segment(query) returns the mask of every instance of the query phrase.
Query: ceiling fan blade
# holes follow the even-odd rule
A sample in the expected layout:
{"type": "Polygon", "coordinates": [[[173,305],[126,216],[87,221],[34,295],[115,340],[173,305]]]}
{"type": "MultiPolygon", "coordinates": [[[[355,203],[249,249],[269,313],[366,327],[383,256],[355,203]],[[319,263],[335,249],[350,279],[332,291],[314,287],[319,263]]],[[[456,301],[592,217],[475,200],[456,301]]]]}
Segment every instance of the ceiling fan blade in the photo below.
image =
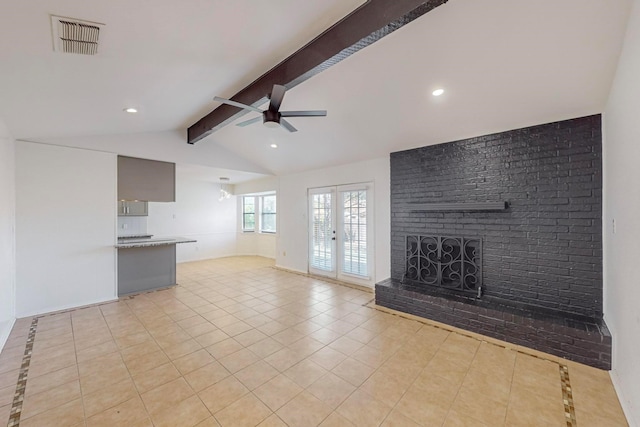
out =
{"type": "Polygon", "coordinates": [[[277,112],[279,109],[286,91],[285,87],[281,85],[274,85],[270,97],[270,101],[269,110],[277,112]]]}
{"type": "Polygon", "coordinates": [[[243,109],[245,109],[253,111],[260,113],[263,111],[255,107],[227,99],[216,96],[213,100],[219,102],[223,103],[237,107],[243,109]]]}
{"type": "Polygon", "coordinates": [[[264,120],[262,116],[259,116],[252,119],[241,122],[236,124],[236,126],[244,127],[251,124],[264,120]]]}
{"type": "Polygon", "coordinates": [[[286,120],[285,119],[281,119],[280,122],[281,125],[290,132],[295,132],[298,130],[286,120]]]}
{"type": "Polygon", "coordinates": [[[285,111],[281,112],[281,116],[284,117],[306,117],[323,116],[327,116],[327,111],[325,110],[309,110],[305,111],[285,111]]]}

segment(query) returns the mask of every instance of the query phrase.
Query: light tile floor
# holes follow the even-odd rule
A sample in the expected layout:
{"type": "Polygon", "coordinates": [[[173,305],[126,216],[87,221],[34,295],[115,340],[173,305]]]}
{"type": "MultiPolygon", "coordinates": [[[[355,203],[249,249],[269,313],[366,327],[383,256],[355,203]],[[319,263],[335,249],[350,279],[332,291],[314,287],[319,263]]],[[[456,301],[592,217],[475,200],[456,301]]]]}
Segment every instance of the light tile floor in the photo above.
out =
{"type": "MultiPolygon", "coordinates": [[[[272,261],[255,257],[235,257],[179,265],[179,287],[140,295],[111,303],[38,318],[20,420],[20,426],[303,426],[565,426],[627,426],[607,372],[513,346],[503,342],[376,309],[372,304],[373,293],[274,269],[272,261]],[[560,366],[567,365],[577,422],[567,422],[560,372],[560,366]]],[[[0,357],[0,421],[9,419],[32,318],[18,320],[0,357]]]]}

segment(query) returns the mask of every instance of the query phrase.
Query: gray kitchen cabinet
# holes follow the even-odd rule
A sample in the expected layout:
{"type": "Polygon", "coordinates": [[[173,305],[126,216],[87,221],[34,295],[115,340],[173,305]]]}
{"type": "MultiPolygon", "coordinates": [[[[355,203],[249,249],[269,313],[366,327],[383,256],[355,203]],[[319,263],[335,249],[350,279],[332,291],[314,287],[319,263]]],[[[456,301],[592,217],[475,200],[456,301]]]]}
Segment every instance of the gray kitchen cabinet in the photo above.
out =
{"type": "Polygon", "coordinates": [[[175,164],[166,162],[123,156],[118,156],[118,200],[131,200],[161,202],[175,202],[175,164]]]}
{"type": "Polygon", "coordinates": [[[126,201],[120,200],[118,203],[118,216],[148,216],[148,203],[145,201],[126,201]]]}

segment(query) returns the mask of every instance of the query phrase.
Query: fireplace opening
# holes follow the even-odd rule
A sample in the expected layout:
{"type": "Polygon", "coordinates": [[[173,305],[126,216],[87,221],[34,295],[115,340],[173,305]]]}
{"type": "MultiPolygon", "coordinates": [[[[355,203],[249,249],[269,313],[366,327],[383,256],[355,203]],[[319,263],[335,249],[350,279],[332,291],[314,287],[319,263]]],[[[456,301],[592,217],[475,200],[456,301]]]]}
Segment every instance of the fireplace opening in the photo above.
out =
{"type": "Polygon", "coordinates": [[[424,284],[469,293],[480,297],[482,292],[482,241],[478,238],[439,236],[409,235],[406,237],[405,254],[405,272],[402,281],[424,284]]]}

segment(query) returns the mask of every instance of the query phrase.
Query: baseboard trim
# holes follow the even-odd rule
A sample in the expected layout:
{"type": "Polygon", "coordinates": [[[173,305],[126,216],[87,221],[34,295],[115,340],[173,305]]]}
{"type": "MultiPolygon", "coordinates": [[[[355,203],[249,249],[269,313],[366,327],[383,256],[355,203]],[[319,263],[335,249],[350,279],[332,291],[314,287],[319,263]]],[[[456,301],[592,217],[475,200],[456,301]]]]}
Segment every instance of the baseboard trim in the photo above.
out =
{"type": "Polygon", "coordinates": [[[16,318],[12,318],[12,319],[8,321],[7,325],[5,326],[4,330],[0,331],[0,352],[2,351],[9,337],[16,320],[16,318]]]}
{"type": "Polygon", "coordinates": [[[294,274],[302,275],[303,276],[320,280],[339,285],[348,287],[362,291],[370,293],[374,293],[374,288],[354,283],[347,282],[323,276],[319,275],[311,274],[307,272],[302,271],[283,267],[277,265],[273,268],[294,274]]]}
{"type": "Polygon", "coordinates": [[[85,308],[108,303],[118,301],[118,296],[108,298],[85,302],[78,304],[52,308],[39,311],[28,312],[24,313],[20,313],[19,318],[50,315],[57,314],[63,312],[85,308]]]}
{"type": "Polygon", "coordinates": [[[305,275],[308,275],[308,272],[301,270],[286,267],[276,264],[275,267],[277,269],[288,272],[305,275]]]}
{"type": "Polygon", "coordinates": [[[263,254],[253,253],[239,253],[231,256],[240,256],[238,257],[247,256],[255,256],[264,258],[269,259],[275,260],[275,257],[268,256],[263,254]]]}
{"type": "Polygon", "coordinates": [[[274,260],[276,259],[267,256],[256,254],[228,254],[226,255],[222,255],[214,257],[206,257],[198,259],[190,260],[177,261],[176,264],[183,264],[202,261],[213,260],[235,257],[259,257],[267,259],[274,260]]]}

